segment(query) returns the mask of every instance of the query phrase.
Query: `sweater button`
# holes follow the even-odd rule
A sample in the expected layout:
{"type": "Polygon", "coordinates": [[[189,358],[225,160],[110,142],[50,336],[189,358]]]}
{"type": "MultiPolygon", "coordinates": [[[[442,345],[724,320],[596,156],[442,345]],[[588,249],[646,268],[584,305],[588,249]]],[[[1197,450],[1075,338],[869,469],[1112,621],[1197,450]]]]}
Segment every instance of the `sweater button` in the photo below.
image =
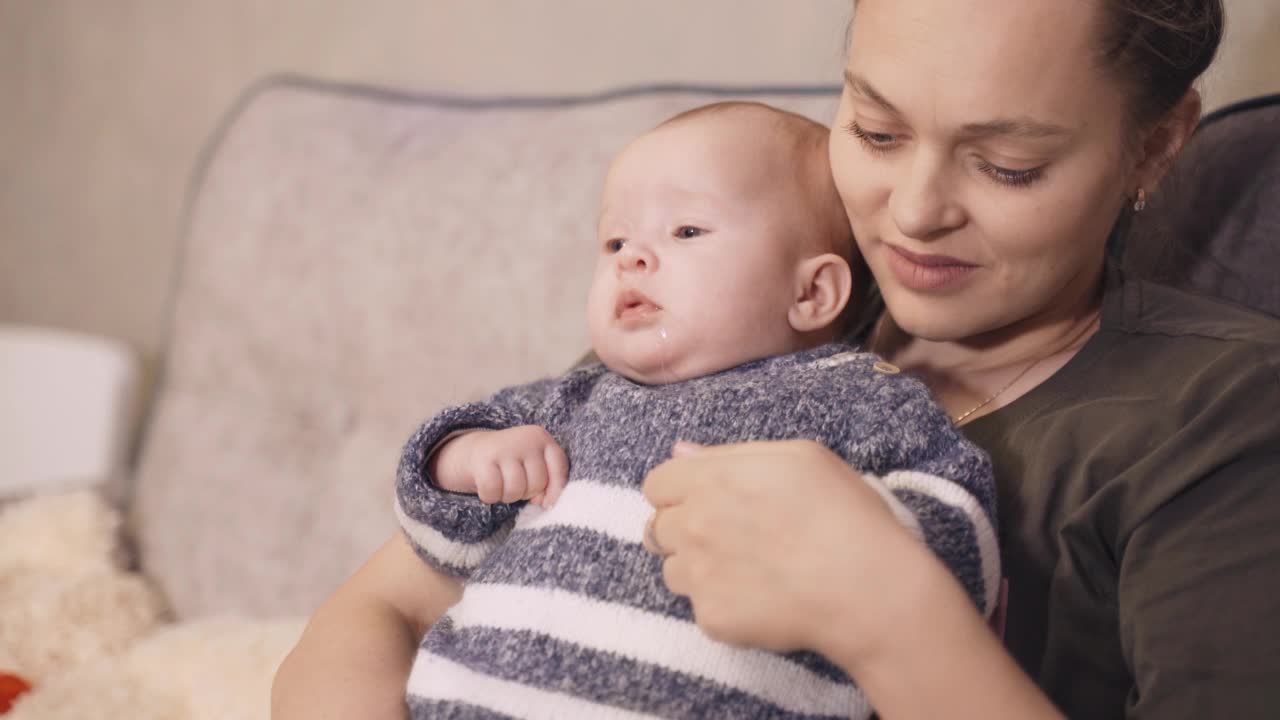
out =
{"type": "Polygon", "coordinates": [[[873,365],[873,370],[880,373],[890,375],[895,375],[901,372],[898,367],[888,362],[881,360],[877,360],[873,365]]]}

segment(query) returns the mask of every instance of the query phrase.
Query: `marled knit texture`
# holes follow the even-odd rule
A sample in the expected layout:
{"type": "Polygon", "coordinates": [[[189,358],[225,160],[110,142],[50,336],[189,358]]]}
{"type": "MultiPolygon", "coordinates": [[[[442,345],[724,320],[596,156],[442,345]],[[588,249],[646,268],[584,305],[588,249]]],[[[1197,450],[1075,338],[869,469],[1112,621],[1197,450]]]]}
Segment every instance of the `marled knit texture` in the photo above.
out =
{"type": "Polygon", "coordinates": [[[710,640],[694,625],[690,602],[667,591],[662,581],[660,560],[642,548],[643,526],[651,510],[639,490],[648,470],[668,458],[677,438],[703,444],[805,438],[825,444],[900,502],[899,510],[954,573],[980,608],[990,612],[999,575],[994,536],[994,489],[987,455],[964,440],[918,380],[875,370],[876,357],[840,344],[754,361],[720,373],[668,385],[642,386],[594,364],[554,379],[499,391],[489,402],[452,407],[423,425],[407,444],[398,473],[397,513],[414,549],[437,569],[468,578],[463,598],[424,638],[407,689],[414,717],[754,717],[795,718],[868,716],[871,708],[840,669],[814,653],[776,654],[730,647],[710,640]],[[474,428],[501,429],[528,424],[545,427],[570,457],[570,480],[557,505],[547,510],[523,503],[486,505],[474,497],[438,490],[423,471],[427,455],[449,433],[474,428]]]}

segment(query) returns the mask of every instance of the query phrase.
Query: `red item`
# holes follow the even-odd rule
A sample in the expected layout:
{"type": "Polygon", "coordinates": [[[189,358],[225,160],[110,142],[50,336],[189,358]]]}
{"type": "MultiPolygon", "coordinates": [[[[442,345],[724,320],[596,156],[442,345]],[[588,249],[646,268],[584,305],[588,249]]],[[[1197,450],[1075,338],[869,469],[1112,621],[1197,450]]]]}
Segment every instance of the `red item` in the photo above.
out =
{"type": "Polygon", "coordinates": [[[7,713],[13,706],[18,697],[31,690],[31,685],[21,677],[15,674],[0,672],[0,714],[7,713]]]}

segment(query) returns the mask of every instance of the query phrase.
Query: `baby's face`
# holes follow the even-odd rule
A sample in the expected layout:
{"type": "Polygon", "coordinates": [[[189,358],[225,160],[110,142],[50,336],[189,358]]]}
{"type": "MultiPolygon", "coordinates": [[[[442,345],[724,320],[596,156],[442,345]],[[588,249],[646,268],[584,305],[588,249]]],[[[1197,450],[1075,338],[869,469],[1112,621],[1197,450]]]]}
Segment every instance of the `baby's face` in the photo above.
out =
{"type": "Polygon", "coordinates": [[[594,350],[611,369],[644,384],[667,383],[716,372],[760,357],[794,351],[803,346],[802,338],[789,324],[788,312],[798,293],[796,271],[802,256],[798,237],[809,229],[795,188],[796,167],[780,141],[770,140],[755,126],[731,115],[692,118],[659,128],[633,142],[615,161],[605,181],[597,240],[598,258],[588,304],[588,321],[594,350]]]}

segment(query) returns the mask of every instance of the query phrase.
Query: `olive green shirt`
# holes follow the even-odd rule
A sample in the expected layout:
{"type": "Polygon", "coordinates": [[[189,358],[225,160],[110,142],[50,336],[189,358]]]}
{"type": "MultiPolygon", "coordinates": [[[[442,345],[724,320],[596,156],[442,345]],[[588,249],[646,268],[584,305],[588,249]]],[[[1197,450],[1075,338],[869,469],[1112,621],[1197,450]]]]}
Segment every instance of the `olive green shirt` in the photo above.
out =
{"type": "Polygon", "coordinates": [[[992,454],[997,474],[1003,566],[1009,585],[1005,643],[1021,665],[1071,718],[1231,718],[1280,717],[1280,321],[1229,304],[1129,278],[1114,270],[1108,272],[1100,330],[1065,367],[1037,388],[998,411],[964,426],[965,434],[992,454]]]}

